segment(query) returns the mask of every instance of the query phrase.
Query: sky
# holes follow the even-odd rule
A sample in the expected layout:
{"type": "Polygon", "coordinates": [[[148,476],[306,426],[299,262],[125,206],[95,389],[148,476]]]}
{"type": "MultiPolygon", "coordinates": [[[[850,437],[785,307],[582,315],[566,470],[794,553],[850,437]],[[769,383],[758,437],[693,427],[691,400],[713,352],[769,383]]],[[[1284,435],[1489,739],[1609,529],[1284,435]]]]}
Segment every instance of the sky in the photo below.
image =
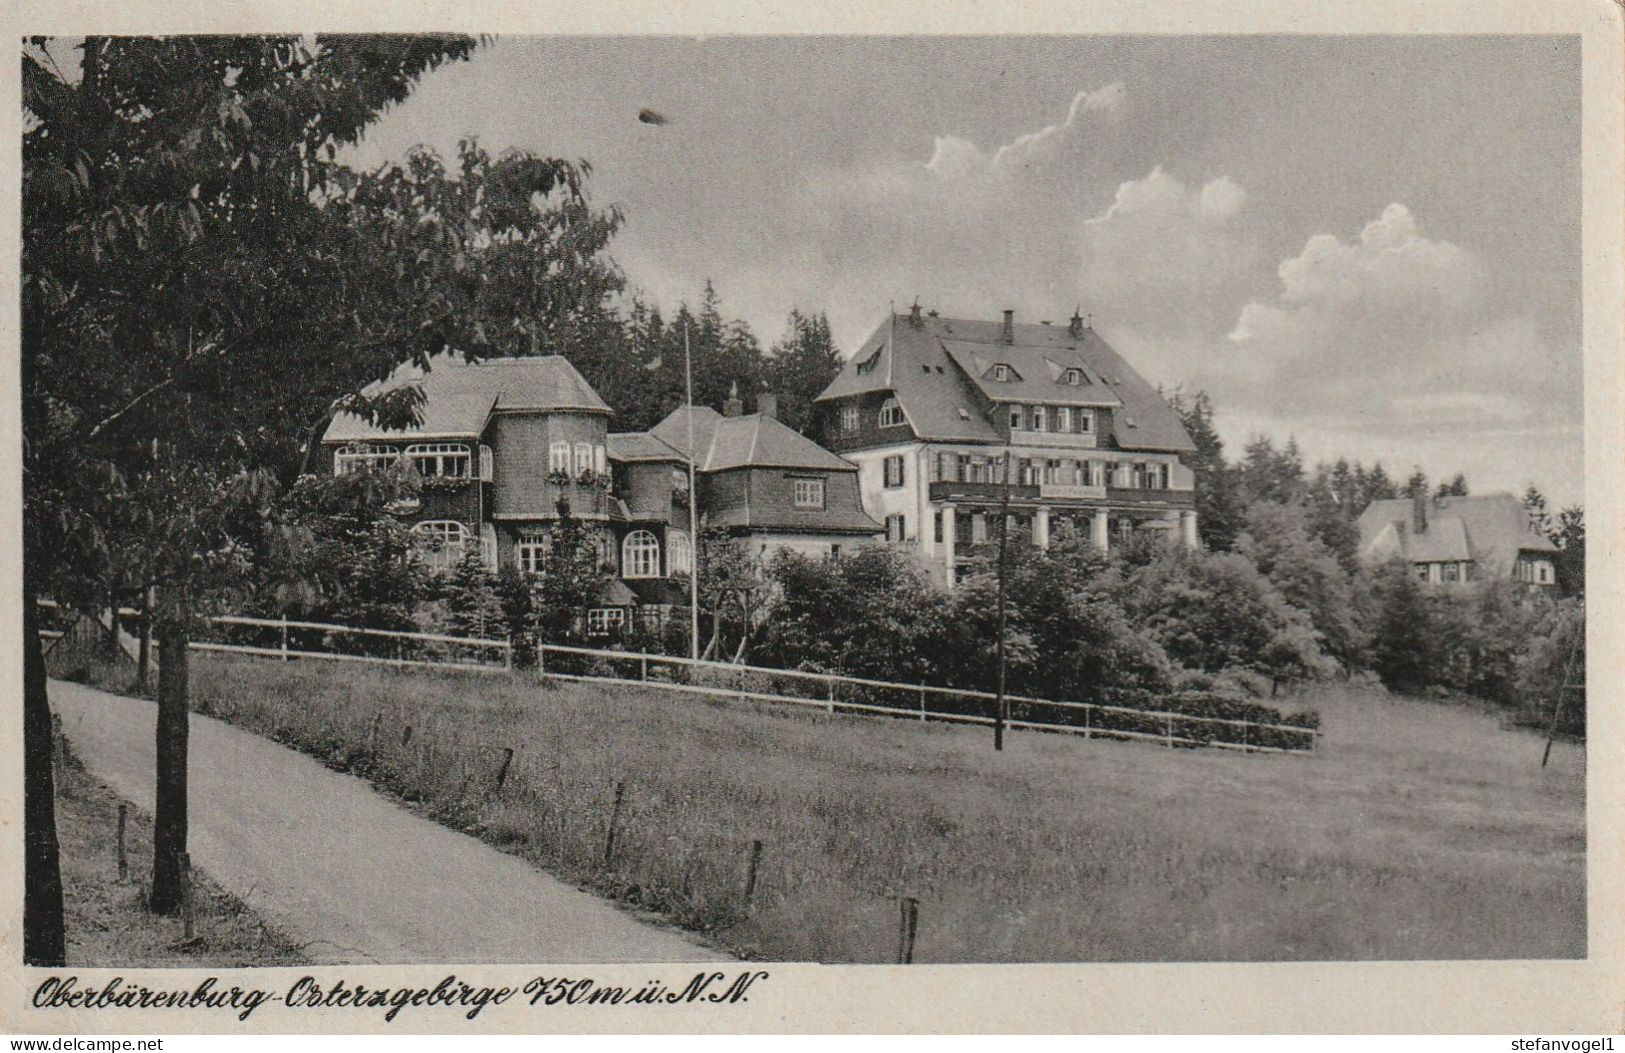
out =
{"type": "Polygon", "coordinates": [[[1582,502],[1578,37],[1057,37],[1021,38],[503,38],[425,79],[412,97],[378,121],[350,160],[365,167],[400,159],[417,144],[451,155],[459,138],[591,162],[594,203],[623,209],[627,223],[611,249],[634,290],[665,308],[696,299],[710,278],[728,316],[744,318],[766,343],[781,336],[789,310],[826,311],[844,353],[913,301],[952,317],[1065,321],[1076,308],[1155,385],[1209,393],[1232,455],[1254,434],[1296,439],[1310,462],[1342,455],[1382,463],[1401,478],[1418,466],[1435,479],[1464,471],[1476,493],[1540,486],[1556,504],[1582,502]],[[643,107],[667,116],[665,126],[638,122],[643,107]]]}

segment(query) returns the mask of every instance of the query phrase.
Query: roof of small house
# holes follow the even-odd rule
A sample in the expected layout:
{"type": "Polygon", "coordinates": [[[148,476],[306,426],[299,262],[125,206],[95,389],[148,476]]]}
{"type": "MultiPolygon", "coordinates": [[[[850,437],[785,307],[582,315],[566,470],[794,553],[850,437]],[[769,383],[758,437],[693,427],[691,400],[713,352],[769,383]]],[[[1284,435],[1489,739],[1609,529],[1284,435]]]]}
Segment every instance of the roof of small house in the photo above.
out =
{"type": "Polygon", "coordinates": [[[424,395],[419,425],[404,429],[383,429],[351,414],[336,414],[323,437],[324,442],[389,439],[478,438],[483,432],[492,414],[499,412],[548,412],[569,411],[609,414],[611,410],[567,359],[557,355],[494,359],[470,363],[459,355],[449,354],[432,358],[428,371],[409,365],[399,367],[387,380],[370,385],[363,392],[370,395],[410,384],[420,385],[424,395]]]}
{"type": "Polygon", "coordinates": [[[631,432],[627,433],[609,433],[607,437],[607,454],[610,459],[622,462],[672,462],[681,463],[685,461],[684,455],[649,432],[631,432]]]}
{"type": "MultiPolygon", "coordinates": [[[[773,417],[758,413],[731,417],[725,416],[706,406],[695,406],[692,411],[696,471],[717,471],[746,467],[772,467],[829,471],[857,471],[856,466],[825,449],[773,417]]],[[[688,448],[688,407],[679,407],[654,427],[649,434],[677,452],[680,457],[686,457],[688,448]]]]}
{"type": "Polygon", "coordinates": [[[1503,493],[1459,497],[1437,497],[1425,499],[1426,529],[1419,533],[1413,529],[1414,502],[1411,498],[1374,500],[1358,518],[1361,552],[1369,559],[1384,559],[1398,556],[1412,563],[1474,561],[1499,573],[1509,573],[1520,552],[1555,553],[1558,548],[1532,525],[1526,510],[1514,495],[1503,493]]]}
{"type": "Polygon", "coordinates": [[[1181,452],[1195,449],[1178,416],[1165,399],[1092,328],[1014,323],[1011,343],[1004,343],[1002,322],[924,316],[917,319],[893,316],[863,343],[816,401],[877,392],[893,392],[916,434],[925,439],[1000,441],[1000,435],[979,407],[988,401],[1108,407],[1115,410],[1115,437],[1123,448],[1181,452]],[[995,365],[1008,364],[1016,376],[1003,382],[993,378],[995,365]],[[1087,383],[1066,384],[1068,368],[1080,369],[1087,383]]]}

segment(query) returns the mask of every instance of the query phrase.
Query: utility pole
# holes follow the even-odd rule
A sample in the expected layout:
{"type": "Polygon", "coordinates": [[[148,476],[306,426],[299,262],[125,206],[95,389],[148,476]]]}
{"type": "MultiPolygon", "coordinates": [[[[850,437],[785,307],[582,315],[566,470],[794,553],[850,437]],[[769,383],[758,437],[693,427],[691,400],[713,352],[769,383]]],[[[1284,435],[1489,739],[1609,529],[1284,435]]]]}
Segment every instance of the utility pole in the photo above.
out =
{"type": "Polygon", "coordinates": [[[694,410],[691,355],[688,320],[685,316],[684,327],[685,374],[687,410],[687,446],[688,494],[690,537],[690,614],[691,658],[696,660],[700,658],[699,645],[698,581],[701,547],[697,532],[697,492],[695,466],[694,410]]]}
{"type": "Polygon", "coordinates": [[[1011,452],[1007,448],[1005,452],[1002,476],[997,586],[997,682],[994,721],[994,749],[1002,752],[1007,712],[1006,685],[1006,633],[1007,619],[1006,582],[1010,496],[1010,472],[1012,464],[1011,452]]]}

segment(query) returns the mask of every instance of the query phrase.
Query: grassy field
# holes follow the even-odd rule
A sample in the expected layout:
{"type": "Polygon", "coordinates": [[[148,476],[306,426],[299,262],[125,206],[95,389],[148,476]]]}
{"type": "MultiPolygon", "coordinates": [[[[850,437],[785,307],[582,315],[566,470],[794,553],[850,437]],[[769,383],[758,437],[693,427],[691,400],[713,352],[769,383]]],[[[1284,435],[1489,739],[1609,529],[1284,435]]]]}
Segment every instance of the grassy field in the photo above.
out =
{"type": "Polygon", "coordinates": [[[70,754],[57,768],[57,821],[63,876],[68,965],[86,967],[221,967],[301,964],[309,959],[283,937],[269,929],[237,899],[221,889],[201,871],[194,871],[195,922],[193,936],[187,940],[182,920],[152,915],[145,906],[152,856],[150,816],[128,804],[126,843],[129,877],[120,882],[117,869],[116,836],[119,798],[89,775],[70,754]]]}
{"type": "Polygon", "coordinates": [[[1575,957],[1585,955],[1583,751],[1560,743],[1548,768],[1538,766],[1542,740],[1463,707],[1398,700],[1368,689],[1323,688],[1304,701],[1322,712],[1325,737],[1319,756],[1244,755],[1016,733],[996,756],[986,730],[766,709],[629,688],[197,655],[192,684],[197,707],[366,776],[426,812],[565,877],[663,915],[746,955],[775,960],[886,962],[896,953],[899,895],[921,901],[916,960],[934,962],[1503,958],[1575,957]],[[612,859],[603,858],[615,783],[625,786],[612,859]],[[754,898],[742,894],[751,841],[764,843],[754,898]],[[507,747],[516,751],[502,789],[495,784],[507,747]]]}

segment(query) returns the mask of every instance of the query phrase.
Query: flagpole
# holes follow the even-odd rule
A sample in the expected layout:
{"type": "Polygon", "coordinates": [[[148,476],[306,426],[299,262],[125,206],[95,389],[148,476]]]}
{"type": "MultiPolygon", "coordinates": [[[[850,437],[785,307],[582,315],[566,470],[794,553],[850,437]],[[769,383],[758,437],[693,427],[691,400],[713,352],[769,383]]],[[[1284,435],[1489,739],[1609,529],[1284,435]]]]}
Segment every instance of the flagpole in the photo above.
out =
{"type": "Polygon", "coordinates": [[[684,319],[685,378],[687,409],[687,451],[689,492],[688,496],[690,535],[690,602],[691,658],[699,659],[699,643],[698,580],[701,547],[697,532],[697,509],[698,497],[695,473],[694,405],[693,400],[692,369],[688,321],[684,319]]]}

